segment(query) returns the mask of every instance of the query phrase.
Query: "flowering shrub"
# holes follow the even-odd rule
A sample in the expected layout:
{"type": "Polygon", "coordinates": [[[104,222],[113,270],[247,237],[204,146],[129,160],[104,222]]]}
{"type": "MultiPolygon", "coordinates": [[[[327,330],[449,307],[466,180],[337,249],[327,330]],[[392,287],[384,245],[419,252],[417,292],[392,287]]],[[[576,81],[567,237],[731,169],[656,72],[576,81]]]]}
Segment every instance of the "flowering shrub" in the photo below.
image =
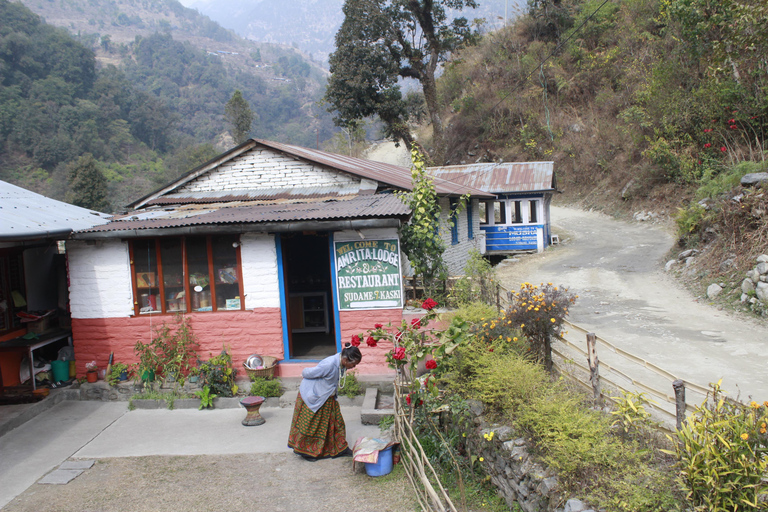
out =
{"type": "MultiPolygon", "coordinates": [[[[452,352],[456,347],[467,339],[467,323],[461,319],[454,317],[448,327],[442,331],[428,329],[429,324],[437,317],[437,302],[431,298],[426,298],[421,306],[426,312],[426,316],[409,321],[403,320],[399,326],[385,325],[377,323],[367,336],[367,344],[371,347],[383,342],[392,342],[392,349],[386,356],[389,365],[400,373],[405,372],[411,379],[411,389],[405,401],[410,405],[424,390],[436,396],[438,392],[434,379],[427,377],[421,380],[415,379],[420,361],[425,361],[425,368],[431,372],[438,369],[439,360],[452,352]]],[[[362,334],[353,336],[359,340],[366,336],[362,334]]],[[[422,403],[420,399],[416,403],[422,403]]]]}
{"type": "Polygon", "coordinates": [[[516,292],[510,292],[510,300],[511,304],[501,319],[502,323],[520,330],[527,339],[534,354],[544,363],[548,370],[551,369],[551,338],[560,334],[564,320],[568,313],[568,307],[575,302],[577,296],[568,292],[568,288],[558,287],[550,283],[537,286],[526,282],[522,284],[520,290],[516,292]]]}
{"type": "Polygon", "coordinates": [[[675,453],[679,459],[679,483],[696,510],[721,511],[748,510],[765,510],[768,506],[768,482],[764,479],[768,471],[768,401],[761,403],[753,402],[748,406],[726,399],[722,394],[720,381],[712,386],[712,398],[698,406],[695,412],[670,439],[677,441],[675,453]]]}
{"type": "Polygon", "coordinates": [[[92,361],[85,364],[85,366],[87,371],[96,371],[98,368],[96,361],[92,361]]]}

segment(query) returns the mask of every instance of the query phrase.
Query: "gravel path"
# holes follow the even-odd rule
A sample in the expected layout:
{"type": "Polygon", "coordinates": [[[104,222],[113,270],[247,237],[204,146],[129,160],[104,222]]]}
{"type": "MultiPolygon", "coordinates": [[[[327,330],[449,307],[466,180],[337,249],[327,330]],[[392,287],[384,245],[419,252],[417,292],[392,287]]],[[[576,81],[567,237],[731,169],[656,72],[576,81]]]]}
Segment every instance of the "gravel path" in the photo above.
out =
{"type": "Polygon", "coordinates": [[[2,512],[45,512],[122,511],[143,512],[172,510],[203,512],[207,511],[314,512],[348,511],[363,512],[410,512],[418,509],[410,494],[410,487],[403,472],[397,469],[389,475],[375,478],[368,477],[360,463],[353,472],[351,458],[308,462],[291,453],[274,454],[249,454],[214,456],[159,456],[98,459],[93,467],[65,485],[51,485],[35,484],[4,507],[2,512]]]}
{"type": "Polygon", "coordinates": [[[723,389],[746,400],[750,396],[761,402],[768,398],[768,374],[765,370],[765,362],[768,358],[768,322],[722,310],[703,299],[695,297],[662,269],[675,241],[674,235],[661,226],[647,223],[618,221],[603,214],[562,207],[552,207],[553,232],[564,242],[539,254],[521,257],[519,262],[498,266],[498,277],[508,289],[517,289],[524,280],[535,284],[550,282],[567,287],[580,297],[568,315],[570,320],[612,343],[689,381],[704,386],[723,378],[723,389]]]}

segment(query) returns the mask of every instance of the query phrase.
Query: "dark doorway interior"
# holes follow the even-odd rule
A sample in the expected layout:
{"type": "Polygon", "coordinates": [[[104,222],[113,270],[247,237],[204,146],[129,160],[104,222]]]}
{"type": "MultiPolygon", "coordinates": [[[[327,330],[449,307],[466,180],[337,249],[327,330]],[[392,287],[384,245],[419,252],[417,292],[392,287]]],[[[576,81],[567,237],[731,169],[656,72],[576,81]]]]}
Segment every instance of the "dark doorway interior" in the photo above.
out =
{"type": "Polygon", "coordinates": [[[333,316],[329,240],[328,234],[282,234],[281,243],[283,258],[290,343],[289,347],[291,359],[308,359],[319,360],[336,352],[336,345],[333,316]]]}

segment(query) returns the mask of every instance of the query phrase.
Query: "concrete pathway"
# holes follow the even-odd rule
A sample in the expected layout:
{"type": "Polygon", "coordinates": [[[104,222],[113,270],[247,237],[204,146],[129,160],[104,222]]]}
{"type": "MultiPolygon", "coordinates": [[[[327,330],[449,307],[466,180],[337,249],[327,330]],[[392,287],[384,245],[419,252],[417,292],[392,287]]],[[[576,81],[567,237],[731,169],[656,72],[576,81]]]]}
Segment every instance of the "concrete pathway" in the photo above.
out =
{"type": "MultiPolygon", "coordinates": [[[[291,453],[286,445],[293,407],[261,407],[261,413],[267,422],[261,426],[245,427],[241,423],[247,412],[242,408],[199,411],[195,409],[169,410],[165,409],[128,411],[127,402],[63,401],[40,413],[32,420],[0,437],[0,508],[4,506],[40,479],[69,458],[88,459],[131,457],[158,455],[209,455],[291,453]]],[[[358,437],[379,435],[378,425],[363,425],[360,421],[360,406],[342,407],[347,429],[347,440],[351,445],[358,437]]]]}

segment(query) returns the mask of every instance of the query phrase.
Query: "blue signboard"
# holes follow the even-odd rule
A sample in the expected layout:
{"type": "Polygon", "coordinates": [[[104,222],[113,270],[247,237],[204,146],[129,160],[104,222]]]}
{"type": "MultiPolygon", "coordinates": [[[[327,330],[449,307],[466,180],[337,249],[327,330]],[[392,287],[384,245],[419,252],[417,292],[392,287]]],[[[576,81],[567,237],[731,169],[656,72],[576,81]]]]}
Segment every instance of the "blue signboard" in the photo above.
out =
{"type": "Polygon", "coordinates": [[[508,225],[480,226],[486,232],[486,251],[538,250],[538,231],[544,227],[537,224],[535,225],[508,225]]]}

